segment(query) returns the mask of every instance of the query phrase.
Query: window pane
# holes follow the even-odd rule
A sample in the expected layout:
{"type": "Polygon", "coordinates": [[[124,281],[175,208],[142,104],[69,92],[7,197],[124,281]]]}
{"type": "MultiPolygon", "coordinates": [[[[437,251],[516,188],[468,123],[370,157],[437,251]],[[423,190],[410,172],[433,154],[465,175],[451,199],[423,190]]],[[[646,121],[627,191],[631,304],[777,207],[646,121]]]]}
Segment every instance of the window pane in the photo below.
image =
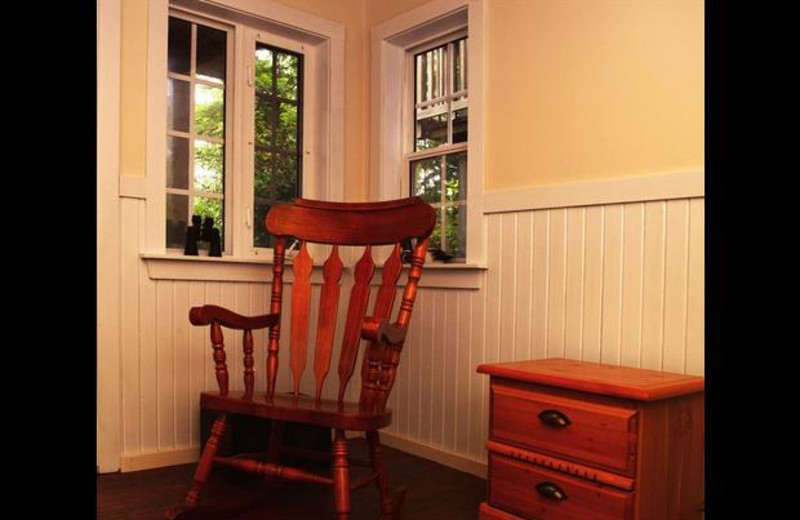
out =
{"type": "Polygon", "coordinates": [[[275,104],[269,97],[257,94],[255,100],[255,143],[262,146],[274,146],[275,111],[275,104]]]}
{"type": "Polygon", "coordinates": [[[272,93],[273,75],[273,52],[270,50],[258,44],[255,53],[255,86],[257,92],[272,93]]]}
{"type": "Polygon", "coordinates": [[[174,17],[169,17],[168,42],[168,70],[172,72],[189,75],[190,71],[191,39],[191,23],[174,17]]]}
{"type": "Polygon", "coordinates": [[[467,197],[467,152],[452,154],[446,156],[446,167],[447,171],[446,182],[446,192],[445,196],[447,202],[464,201],[467,197]]]}
{"type": "Polygon", "coordinates": [[[415,151],[433,148],[447,143],[447,103],[438,103],[425,108],[418,108],[416,111],[417,118],[415,128],[416,128],[415,139],[415,151]]]}
{"type": "Polygon", "coordinates": [[[194,140],[195,151],[194,158],[194,190],[218,193],[223,193],[223,145],[200,140],[194,140]]]}
{"type": "Polygon", "coordinates": [[[425,202],[432,203],[441,203],[441,157],[436,158],[419,160],[412,163],[412,193],[416,196],[421,197],[425,202]]]}
{"type": "Polygon", "coordinates": [[[198,25],[197,34],[196,75],[202,79],[213,81],[224,82],[226,78],[226,55],[227,35],[225,31],[220,30],[200,25],[198,25]]]}
{"type": "Polygon", "coordinates": [[[280,53],[276,54],[278,59],[277,66],[278,75],[277,80],[277,96],[290,99],[297,99],[297,94],[299,71],[299,59],[297,56],[280,53]]]}
{"type": "Polygon", "coordinates": [[[464,258],[466,249],[466,226],[467,210],[466,206],[448,206],[445,210],[445,251],[455,258],[464,258]]]}
{"type": "Polygon", "coordinates": [[[439,207],[435,208],[436,213],[436,219],[435,226],[430,238],[429,247],[429,251],[440,251],[444,248],[441,243],[442,237],[442,225],[441,227],[442,221],[441,217],[443,209],[444,208],[439,207]]]}
{"type": "Polygon", "coordinates": [[[419,103],[441,97],[445,95],[445,55],[446,45],[417,55],[415,62],[415,72],[416,82],[415,97],[416,103],[419,103]]]}
{"type": "Polygon", "coordinates": [[[222,208],[223,206],[222,199],[203,197],[194,197],[194,203],[193,214],[203,216],[203,222],[208,215],[214,219],[214,225],[220,232],[221,238],[224,234],[222,225],[223,217],[222,208]]]}
{"type": "Polygon", "coordinates": [[[167,194],[166,214],[167,218],[167,248],[184,248],[185,244],[188,213],[188,196],[175,194],[167,194]]]}
{"type": "Polygon", "coordinates": [[[170,79],[168,81],[168,103],[167,107],[168,113],[168,129],[173,130],[187,132],[189,131],[190,99],[190,83],[185,81],[170,79]]]}
{"type": "Polygon", "coordinates": [[[468,142],[468,109],[464,108],[453,112],[453,122],[452,133],[453,143],[468,142]]]}
{"type": "Polygon", "coordinates": [[[272,199],[273,194],[272,185],[272,170],[274,169],[273,158],[273,153],[256,149],[254,160],[254,194],[256,198],[272,199]]]}
{"type": "Polygon", "coordinates": [[[278,201],[292,202],[297,195],[297,183],[299,176],[297,157],[293,154],[276,153],[275,169],[275,173],[273,181],[274,186],[272,191],[274,194],[271,198],[278,201]]]}
{"type": "Polygon", "coordinates": [[[267,231],[265,223],[265,219],[270,207],[270,204],[256,202],[254,210],[254,247],[272,247],[274,244],[274,239],[267,231]]]}
{"type": "Polygon", "coordinates": [[[199,84],[195,84],[195,134],[202,136],[224,138],[224,90],[221,88],[210,87],[199,84]]]}
{"type": "Polygon", "coordinates": [[[454,68],[453,77],[454,93],[467,89],[467,42],[466,38],[454,42],[454,55],[453,64],[454,68]]]}
{"type": "Polygon", "coordinates": [[[185,138],[171,136],[167,138],[167,187],[183,189],[188,189],[189,155],[189,141],[185,138]]]}
{"type": "Polygon", "coordinates": [[[297,143],[298,121],[297,122],[298,113],[297,106],[292,104],[284,103],[279,103],[279,116],[278,139],[276,146],[287,151],[297,149],[297,143]]]}

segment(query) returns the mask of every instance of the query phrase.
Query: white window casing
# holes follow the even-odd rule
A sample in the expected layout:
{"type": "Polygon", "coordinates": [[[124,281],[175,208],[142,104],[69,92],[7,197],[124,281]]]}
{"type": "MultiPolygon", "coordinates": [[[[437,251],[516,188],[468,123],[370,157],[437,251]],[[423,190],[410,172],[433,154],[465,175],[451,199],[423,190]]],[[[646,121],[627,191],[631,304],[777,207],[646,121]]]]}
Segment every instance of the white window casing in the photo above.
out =
{"type": "Polygon", "coordinates": [[[233,26],[230,51],[234,56],[232,86],[228,98],[226,139],[230,144],[230,159],[226,156],[226,218],[225,256],[236,259],[271,260],[271,249],[253,248],[253,205],[252,124],[253,116],[252,85],[247,84],[248,66],[252,66],[251,49],[257,40],[304,54],[304,87],[302,180],[304,197],[337,201],[343,201],[344,146],[344,28],[342,24],[266,0],[217,0],[213,2],[200,0],[150,0],[148,7],[147,151],[146,168],[146,222],[144,258],[166,254],[166,206],[167,64],[168,20],[171,11],[233,26]]]}
{"type": "Polygon", "coordinates": [[[484,0],[434,0],[374,27],[371,33],[371,172],[370,198],[375,201],[410,196],[409,165],[411,159],[415,160],[428,156],[436,156],[461,150],[468,149],[467,174],[467,232],[466,261],[459,269],[484,266],[486,261],[485,242],[486,231],[482,205],[483,195],[484,148],[483,141],[484,116],[485,32],[484,0]],[[461,36],[468,36],[467,84],[469,89],[468,145],[461,143],[444,145],[422,152],[413,152],[414,119],[413,74],[408,73],[412,66],[413,54],[421,46],[432,47],[461,36]]]}

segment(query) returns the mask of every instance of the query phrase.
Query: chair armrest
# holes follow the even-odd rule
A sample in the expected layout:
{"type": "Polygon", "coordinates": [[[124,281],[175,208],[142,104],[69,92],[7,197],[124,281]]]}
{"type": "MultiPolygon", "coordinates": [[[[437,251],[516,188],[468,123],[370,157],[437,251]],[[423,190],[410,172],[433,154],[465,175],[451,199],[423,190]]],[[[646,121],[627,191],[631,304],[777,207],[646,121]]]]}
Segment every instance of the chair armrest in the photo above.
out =
{"type": "Polygon", "coordinates": [[[362,338],[369,341],[382,341],[390,345],[398,345],[404,342],[407,332],[407,327],[399,327],[388,322],[388,320],[376,320],[371,317],[367,317],[364,322],[361,333],[362,338]]]}
{"type": "Polygon", "coordinates": [[[204,306],[191,308],[189,315],[190,322],[194,325],[198,326],[207,325],[214,321],[227,328],[239,330],[255,330],[274,326],[279,320],[280,316],[277,314],[270,314],[252,317],[248,317],[240,315],[229,310],[215,305],[204,305],[204,306]]]}

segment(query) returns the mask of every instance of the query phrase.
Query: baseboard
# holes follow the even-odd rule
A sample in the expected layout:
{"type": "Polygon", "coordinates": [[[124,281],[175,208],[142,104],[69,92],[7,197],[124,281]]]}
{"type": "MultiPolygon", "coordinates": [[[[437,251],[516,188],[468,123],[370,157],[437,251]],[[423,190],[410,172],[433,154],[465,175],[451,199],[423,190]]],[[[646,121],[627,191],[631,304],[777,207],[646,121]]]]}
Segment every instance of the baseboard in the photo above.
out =
{"type": "Polygon", "coordinates": [[[123,456],[120,461],[120,472],[129,472],[192,463],[199,461],[200,448],[188,448],[188,449],[123,456]]]}
{"type": "Polygon", "coordinates": [[[484,479],[487,479],[487,464],[463,456],[458,454],[435,447],[414,441],[382,431],[380,434],[381,443],[398,450],[427,459],[460,471],[471,474],[484,479]]]}

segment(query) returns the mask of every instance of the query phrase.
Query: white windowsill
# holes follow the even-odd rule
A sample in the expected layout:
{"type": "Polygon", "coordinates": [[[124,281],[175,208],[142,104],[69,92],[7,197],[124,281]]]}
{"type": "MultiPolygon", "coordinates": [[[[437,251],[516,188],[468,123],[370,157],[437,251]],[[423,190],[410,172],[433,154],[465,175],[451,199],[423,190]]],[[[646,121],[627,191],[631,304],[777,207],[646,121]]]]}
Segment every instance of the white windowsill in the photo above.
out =
{"type": "MultiPolygon", "coordinates": [[[[141,253],[140,258],[146,263],[149,279],[161,280],[210,281],[239,282],[255,282],[270,283],[272,278],[271,273],[272,259],[267,259],[224,256],[220,257],[196,256],[188,256],[180,254],[161,254],[141,253]]],[[[458,263],[428,262],[424,267],[420,287],[464,289],[479,289],[482,285],[482,277],[487,269],[485,265],[458,263]]],[[[315,265],[311,278],[312,284],[322,284],[321,265],[315,265]]],[[[290,285],[293,281],[293,271],[288,267],[284,272],[284,282],[290,285]]],[[[370,285],[380,285],[380,273],[376,272],[370,285]]],[[[345,267],[345,273],[351,272],[353,267],[345,267]]],[[[291,260],[287,259],[286,265],[291,265],[291,260]]],[[[402,276],[400,282],[405,283],[402,276]]],[[[376,271],[382,268],[378,265],[376,271]]],[[[408,266],[403,267],[407,272],[408,266]]]]}

